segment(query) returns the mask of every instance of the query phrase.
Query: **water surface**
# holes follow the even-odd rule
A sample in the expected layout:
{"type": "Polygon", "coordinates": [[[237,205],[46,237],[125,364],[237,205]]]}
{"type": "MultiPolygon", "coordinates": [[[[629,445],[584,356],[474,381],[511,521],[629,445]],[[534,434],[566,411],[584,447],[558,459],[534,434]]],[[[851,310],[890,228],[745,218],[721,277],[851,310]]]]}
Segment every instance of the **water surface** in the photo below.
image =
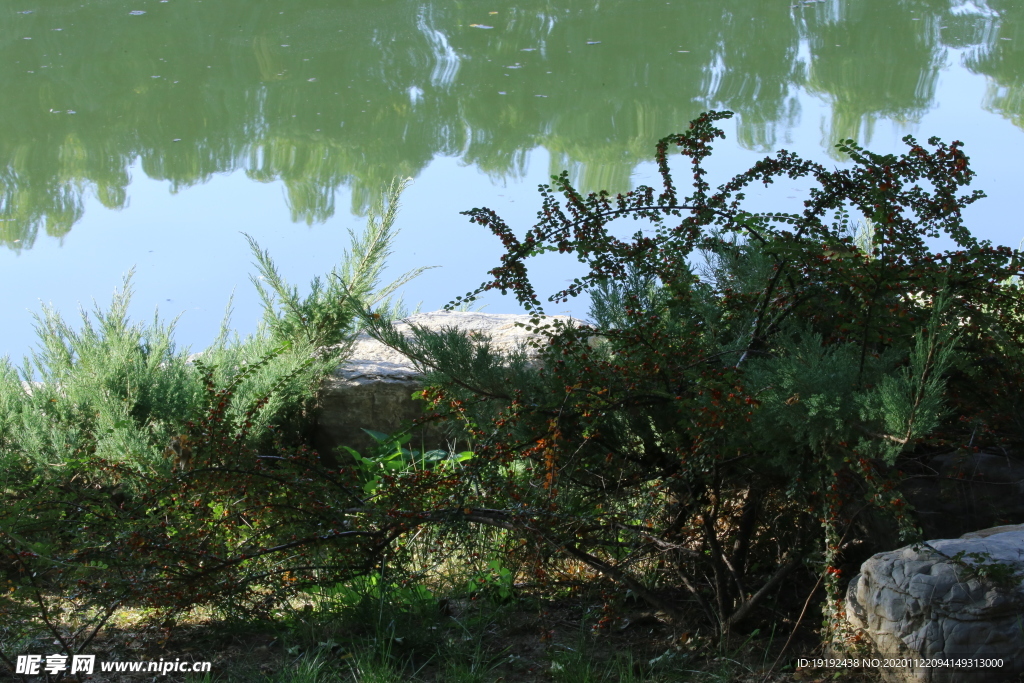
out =
{"type": "MultiPolygon", "coordinates": [[[[956,2],[932,0],[827,0],[816,2],[753,0],[469,1],[351,0],[328,7],[311,1],[227,0],[16,0],[0,8],[0,80],[6,87],[0,118],[0,305],[0,352],[21,356],[32,342],[30,311],[46,300],[67,314],[96,298],[102,303],[134,266],[137,317],[181,314],[179,341],[199,347],[211,340],[234,288],[236,328],[251,332],[258,316],[257,299],[247,279],[251,260],[239,230],[255,235],[296,283],[330,269],[381,187],[397,176],[416,178],[405,195],[391,277],[418,265],[438,265],[406,289],[406,301],[430,311],[479,284],[501,256],[498,241],[458,213],[475,206],[491,206],[523,229],[533,221],[536,185],[564,168],[586,189],[622,190],[653,179],[653,143],[710,107],[736,111],[712,164],[720,181],[780,147],[839,166],[846,162],[832,151],[836,141],[850,137],[878,151],[899,151],[906,133],[964,140],[988,198],[971,210],[968,224],[977,235],[1015,247],[1024,234],[1018,215],[1024,105],[1024,2],[956,2]]],[[[547,259],[536,267],[541,291],[553,292],[575,274],[565,261],[547,259]]],[[[781,208],[797,190],[780,186],[774,194],[751,198],[763,208],[781,208]]],[[[485,300],[489,312],[517,311],[513,300],[495,295],[485,300]]],[[[582,316],[585,301],[558,306],[582,316]]]]}

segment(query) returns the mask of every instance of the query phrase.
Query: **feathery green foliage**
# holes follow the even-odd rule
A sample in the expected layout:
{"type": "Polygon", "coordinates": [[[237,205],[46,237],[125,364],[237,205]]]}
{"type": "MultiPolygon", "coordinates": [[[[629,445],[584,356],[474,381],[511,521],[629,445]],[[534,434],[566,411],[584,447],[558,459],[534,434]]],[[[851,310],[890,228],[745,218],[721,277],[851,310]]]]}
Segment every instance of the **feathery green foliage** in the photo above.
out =
{"type": "Polygon", "coordinates": [[[278,271],[270,255],[250,235],[245,235],[255,258],[259,276],[250,276],[264,305],[264,321],[275,343],[301,339],[312,349],[350,342],[355,330],[354,309],[379,305],[393,316],[404,317],[406,313],[401,301],[392,301],[394,292],[430,267],[422,267],[411,270],[384,287],[379,287],[379,279],[391,250],[396,233],[393,227],[399,207],[399,197],[410,181],[394,180],[370,209],[365,230],[362,235],[351,234],[352,252],[346,250],[341,263],[326,276],[326,284],[317,276],[310,282],[310,292],[304,299],[300,297],[297,288],[287,283],[278,271]]]}
{"type": "Polygon", "coordinates": [[[389,297],[419,269],[379,291],[376,286],[393,238],[401,182],[385,191],[380,207],[323,288],[315,279],[305,300],[278,276],[270,258],[251,241],[259,265],[279,298],[260,288],[266,307],[265,322],[255,334],[242,338],[229,332],[230,306],[219,336],[207,350],[193,356],[173,344],[173,324],[130,322],[131,273],[108,308],[83,313],[77,329],[49,307],[36,317],[40,346],[19,370],[5,358],[0,364],[0,482],[5,499],[0,514],[0,576],[10,577],[0,597],[2,620],[17,638],[35,638],[42,632],[68,654],[82,651],[116,610],[127,605],[149,609],[153,619],[189,611],[197,605],[213,605],[238,614],[261,613],[319,578],[339,580],[370,571],[402,524],[371,515],[353,529],[348,510],[365,505],[361,474],[325,470],[306,442],[321,380],[350,351],[347,343],[357,332],[357,308],[378,303],[394,313],[402,308],[389,297]]]}

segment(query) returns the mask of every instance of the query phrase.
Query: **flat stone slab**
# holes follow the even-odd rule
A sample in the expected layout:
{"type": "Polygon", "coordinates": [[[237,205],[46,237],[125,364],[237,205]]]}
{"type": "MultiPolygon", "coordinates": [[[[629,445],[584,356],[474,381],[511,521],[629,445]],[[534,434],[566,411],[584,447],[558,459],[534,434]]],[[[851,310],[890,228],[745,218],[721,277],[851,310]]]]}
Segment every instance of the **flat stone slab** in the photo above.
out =
{"type": "MultiPolygon", "coordinates": [[[[406,335],[411,335],[413,324],[436,332],[449,326],[488,337],[492,349],[510,353],[521,343],[541,339],[540,335],[529,333],[517,324],[528,325],[532,316],[525,314],[489,314],[477,312],[437,311],[412,315],[395,324],[395,329],[406,335]]],[[[403,381],[422,378],[410,360],[397,351],[379,342],[364,332],[356,338],[350,360],[342,365],[333,373],[331,381],[359,381],[363,380],[380,381],[403,381]]],[[[560,320],[567,321],[573,320],[568,316],[549,316],[546,321],[560,320]]]]}
{"type": "MultiPolygon", "coordinates": [[[[412,393],[422,388],[422,376],[409,359],[362,332],[355,341],[350,359],[338,367],[322,384],[319,419],[314,441],[320,453],[330,453],[343,444],[361,452],[373,446],[373,440],[364,432],[364,428],[385,433],[395,432],[404,421],[422,417],[424,404],[411,398],[412,393]]],[[[510,352],[532,340],[544,339],[541,335],[528,332],[517,324],[529,324],[532,316],[525,314],[491,314],[476,312],[450,312],[439,311],[413,315],[395,324],[396,330],[410,336],[413,324],[435,331],[452,327],[489,339],[492,350],[510,352]]],[[[446,445],[437,432],[420,434],[426,439],[425,445],[431,449],[446,445]]],[[[549,316],[544,322],[556,320],[571,321],[569,316],[549,316]]]]}

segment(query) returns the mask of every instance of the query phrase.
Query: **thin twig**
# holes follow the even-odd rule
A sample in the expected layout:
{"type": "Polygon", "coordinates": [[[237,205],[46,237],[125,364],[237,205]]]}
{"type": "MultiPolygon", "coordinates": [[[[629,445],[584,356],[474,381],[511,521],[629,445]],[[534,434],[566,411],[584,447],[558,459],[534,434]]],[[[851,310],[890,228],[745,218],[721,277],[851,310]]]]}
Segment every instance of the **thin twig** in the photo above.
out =
{"type": "MultiPolygon", "coordinates": [[[[797,621],[788,638],[769,671],[765,675],[765,681],[766,681],[780,661],[796,634],[809,606],[810,602],[820,586],[828,572],[828,567],[821,573],[813,589],[808,595],[797,621]]],[[[866,502],[853,516],[848,523],[844,532],[836,547],[841,547],[858,516],[871,505],[866,502]]]]}

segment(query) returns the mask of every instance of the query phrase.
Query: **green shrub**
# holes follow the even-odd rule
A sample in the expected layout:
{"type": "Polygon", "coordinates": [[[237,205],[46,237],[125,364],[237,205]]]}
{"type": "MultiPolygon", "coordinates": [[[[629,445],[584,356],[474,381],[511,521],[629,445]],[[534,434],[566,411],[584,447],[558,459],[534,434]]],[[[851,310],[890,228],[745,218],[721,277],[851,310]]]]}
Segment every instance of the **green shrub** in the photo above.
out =
{"type": "Polygon", "coordinates": [[[538,223],[521,238],[488,208],[466,213],[501,239],[507,253],[482,286],[451,304],[465,303],[486,290],[510,291],[534,317],[531,328],[546,334],[542,371],[532,371],[522,356],[501,356],[453,331],[415,329],[409,339],[396,333],[385,316],[364,318],[372,335],[412,358],[431,375],[428,395],[441,413],[467,427],[475,442],[474,456],[458,474],[451,517],[509,529],[544,558],[580,563],[669,614],[680,615],[689,601],[705,615],[705,624],[724,638],[801,566],[824,575],[832,599],[825,613],[836,619],[841,548],[852,528],[877,510],[885,510],[904,536],[914,536],[912,515],[895,486],[900,461],[930,448],[1021,442],[1017,388],[1021,379],[1022,303],[1014,278],[1021,273],[1021,252],[976,241],[962,224],[961,211],[983,194],[960,194],[973,176],[960,144],[930,140],[928,149],[907,136],[908,153],[877,156],[847,140],[841,147],[854,165],[837,171],[780,151],[714,190],[705,180],[704,162],[721,132],[714,123],[732,114],[712,112],[693,121],[688,132],[663,139],[656,150],[663,188],[640,187],[624,195],[578,193],[564,173],[542,189],[538,223]],[[548,300],[559,303],[586,291],[592,296],[591,323],[543,324],[543,307],[527,275],[527,259],[550,252],[575,255],[590,271],[548,300]],[[783,178],[813,183],[800,213],[755,213],[743,209],[745,188],[783,178]],[[674,184],[666,157],[673,144],[690,161],[694,192],[684,199],[674,184]],[[924,239],[945,233],[958,245],[955,251],[931,253],[924,239]],[[612,230],[626,217],[649,225],[625,240],[612,230]]]}
{"type": "Polygon", "coordinates": [[[271,606],[322,580],[334,583],[371,572],[405,523],[368,513],[361,472],[328,471],[306,442],[322,378],[348,353],[360,321],[353,311],[382,301],[392,315],[402,312],[401,302],[390,303],[386,297],[418,270],[379,291],[378,279],[394,235],[393,224],[403,183],[394,183],[371,213],[367,229],[323,288],[314,280],[305,299],[278,275],[269,256],[249,240],[270,290],[259,289],[265,304],[264,323],[245,339],[229,335],[227,317],[216,343],[195,357],[173,345],[173,323],[132,324],[129,320],[130,274],[108,310],[98,308],[75,328],[49,308],[36,319],[40,345],[19,371],[5,358],[0,364],[0,477],[4,503],[0,512],[0,609],[11,642],[39,637],[58,640],[65,653],[81,652],[117,609],[127,606],[146,609],[155,623],[203,605],[238,614],[265,613],[271,606]]]}

